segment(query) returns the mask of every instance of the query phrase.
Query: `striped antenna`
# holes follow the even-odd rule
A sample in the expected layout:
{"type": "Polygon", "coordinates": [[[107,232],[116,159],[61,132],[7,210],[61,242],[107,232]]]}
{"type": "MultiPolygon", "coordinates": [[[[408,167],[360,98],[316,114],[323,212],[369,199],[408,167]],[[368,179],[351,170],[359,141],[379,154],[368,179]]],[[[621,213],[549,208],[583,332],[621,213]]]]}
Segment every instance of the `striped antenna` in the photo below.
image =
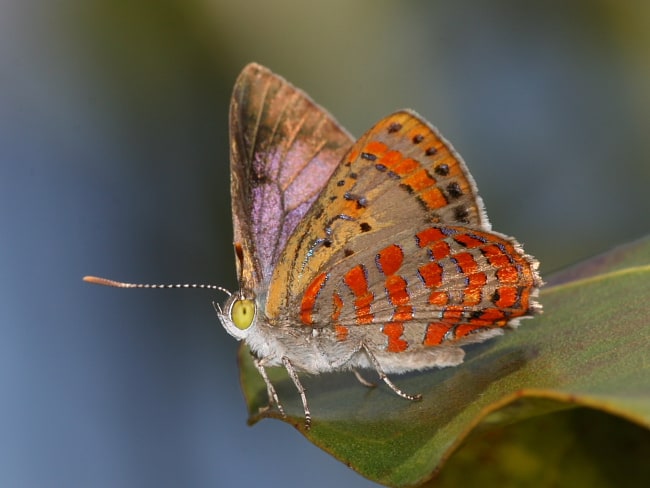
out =
{"type": "Polygon", "coordinates": [[[84,276],[83,279],[86,282],[101,285],[122,288],[139,288],[162,289],[180,288],[209,289],[225,292],[228,296],[232,296],[231,292],[224,288],[216,285],[202,284],[140,284],[121,282],[94,276],[84,276]]]}

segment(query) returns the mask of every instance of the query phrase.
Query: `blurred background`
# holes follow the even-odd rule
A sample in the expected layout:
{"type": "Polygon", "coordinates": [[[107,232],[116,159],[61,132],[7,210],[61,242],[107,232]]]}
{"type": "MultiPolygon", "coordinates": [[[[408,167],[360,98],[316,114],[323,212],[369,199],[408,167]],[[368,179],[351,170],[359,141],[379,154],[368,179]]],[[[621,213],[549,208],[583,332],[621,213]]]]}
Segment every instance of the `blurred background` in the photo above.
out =
{"type": "Polygon", "coordinates": [[[266,65],[306,91],[356,136],[396,108],[411,107],[438,126],[464,157],[476,179],[495,230],[515,236],[541,261],[544,274],[647,234],[650,226],[650,3],[631,1],[517,2],[332,0],[328,2],[187,0],[6,0],[0,1],[0,485],[6,487],[339,486],[375,486],[314,447],[286,424],[268,419],[249,429],[238,381],[235,343],[220,326],[210,302],[224,297],[202,291],[127,291],[87,286],[80,278],[89,273],[133,282],[208,282],[235,288],[229,194],[227,113],[231,88],[240,69],[252,60],[266,65]]]}

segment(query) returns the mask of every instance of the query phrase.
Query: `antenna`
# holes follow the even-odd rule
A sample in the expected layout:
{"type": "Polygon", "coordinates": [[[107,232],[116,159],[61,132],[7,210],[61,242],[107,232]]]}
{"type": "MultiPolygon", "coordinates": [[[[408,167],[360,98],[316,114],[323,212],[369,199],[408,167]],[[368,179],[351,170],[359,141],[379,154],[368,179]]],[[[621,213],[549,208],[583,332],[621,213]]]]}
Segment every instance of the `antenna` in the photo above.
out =
{"type": "Polygon", "coordinates": [[[83,281],[94,284],[120,288],[139,288],[162,289],[180,288],[209,289],[225,292],[228,296],[232,296],[231,292],[224,288],[216,285],[204,284],[142,284],[121,282],[94,276],[84,276],[83,281]]]}

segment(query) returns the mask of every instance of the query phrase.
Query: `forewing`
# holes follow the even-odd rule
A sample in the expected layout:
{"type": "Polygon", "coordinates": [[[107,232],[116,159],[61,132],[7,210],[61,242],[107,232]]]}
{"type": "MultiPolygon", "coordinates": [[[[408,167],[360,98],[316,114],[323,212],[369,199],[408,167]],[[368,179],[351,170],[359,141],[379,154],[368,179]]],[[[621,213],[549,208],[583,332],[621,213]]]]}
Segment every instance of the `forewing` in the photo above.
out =
{"type": "Polygon", "coordinates": [[[237,79],[232,96],[230,110],[231,190],[235,248],[237,252],[237,269],[241,289],[258,292],[264,288],[289,237],[302,219],[340,161],[353,142],[349,135],[328,112],[314,103],[307,95],[264,67],[254,63],[246,66],[237,79]]]}
{"type": "Polygon", "coordinates": [[[350,255],[359,252],[382,236],[399,228],[419,229],[433,223],[466,225],[485,230],[491,229],[473,180],[461,158],[433,127],[413,112],[401,111],[383,119],[358,140],[345,156],[322,192],[291,237],[277,264],[269,289],[266,310],[268,318],[282,317],[291,312],[292,300],[303,295],[315,277],[350,255]]]}

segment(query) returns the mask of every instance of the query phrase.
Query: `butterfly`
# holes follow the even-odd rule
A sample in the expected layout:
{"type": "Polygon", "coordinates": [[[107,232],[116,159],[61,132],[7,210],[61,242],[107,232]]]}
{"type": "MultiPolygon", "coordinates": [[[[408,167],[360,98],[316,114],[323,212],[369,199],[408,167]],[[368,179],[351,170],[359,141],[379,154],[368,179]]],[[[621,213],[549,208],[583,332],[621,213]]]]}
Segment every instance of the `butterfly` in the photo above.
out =
{"type": "MultiPolygon", "coordinates": [[[[458,365],[464,360],[463,345],[484,341],[542,310],[536,298],[542,281],[538,273],[538,262],[511,237],[492,231],[475,183],[463,160],[433,126],[413,111],[401,110],[379,121],[356,142],[329,114],[298,89],[260,64],[247,64],[235,83],[230,109],[230,163],[234,246],[239,287],[216,312],[227,333],[247,344],[267,389],[270,404],[285,412],[265,368],[283,366],[301,396],[307,429],[311,424],[311,411],[298,373],[316,374],[351,370],[364,385],[373,386],[358,371],[372,369],[394,393],[408,400],[419,400],[422,395],[403,392],[387,375],[458,365]]],[[[88,276],[86,281],[117,286],[152,286],[126,284],[88,276]]]]}

